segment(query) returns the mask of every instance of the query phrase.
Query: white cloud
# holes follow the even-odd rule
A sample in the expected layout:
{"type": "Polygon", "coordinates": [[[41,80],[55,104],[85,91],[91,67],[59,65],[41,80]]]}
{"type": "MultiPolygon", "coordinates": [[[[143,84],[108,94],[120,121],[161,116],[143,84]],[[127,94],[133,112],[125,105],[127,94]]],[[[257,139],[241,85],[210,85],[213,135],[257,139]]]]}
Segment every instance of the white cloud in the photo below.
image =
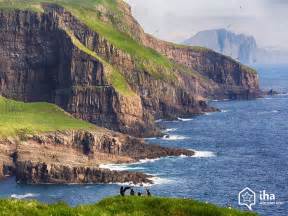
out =
{"type": "Polygon", "coordinates": [[[183,40],[199,31],[208,29],[223,28],[228,28],[234,31],[244,33],[255,36],[260,46],[283,46],[288,47],[288,0],[200,0],[126,0],[131,6],[134,15],[148,33],[154,34],[162,39],[178,42],[183,40]]]}

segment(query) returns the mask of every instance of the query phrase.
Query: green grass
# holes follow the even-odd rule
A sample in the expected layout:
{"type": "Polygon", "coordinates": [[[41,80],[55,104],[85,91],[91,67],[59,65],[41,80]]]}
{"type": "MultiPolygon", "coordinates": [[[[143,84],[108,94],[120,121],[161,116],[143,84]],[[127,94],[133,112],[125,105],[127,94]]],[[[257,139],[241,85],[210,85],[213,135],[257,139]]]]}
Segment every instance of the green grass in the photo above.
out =
{"type": "Polygon", "coordinates": [[[105,69],[106,74],[105,74],[109,83],[117,90],[117,92],[125,96],[131,96],[135,94],[131,89],[124,76],[116,69],[102,58],[99,56],[94,52],[81,43],[69,29],[64,29],[71,39],[72,43],[79,49],[89,55],[93,57],[102,63],[105,69]]]}
{"type": "MultiPolygon", "coordinates": [[[[131,34],[133,34],[125,22],[124,15],[119,6],[119,4],[123,3],[123,0],[43,0],[0,0],[0,9],[17,9],[37,11],[42,14],[43,10],[40,3],[55,3],[69,11],[79,20],[86,25],[92,30],[96,32],[106,39],[117,48],[130,55],[134,62],[135,67],[140,71],[144,71],[148,73],[156,79],[174,82],[177,82],[175,71],[177,71],[175,64],[166,57],[154,50],[143,45],[131,37],[131,34]],[[126,30],[118,26],[124,26],[126,30]],[[102,21],[105,16],[106,22],[102,21]]],[[[108,78],[112,86],[117,90],[124,95],[130,95],[132,92],[128,84],[120,70],[110,65],[111,71],[113,71],[108,78]]],[[[210,50],[202,47],[179,45],[171,43],[169,44],[177,48],[191,49],[197,52],[206,52],[210,50]]],[[[82,51],[95,56],[96,53],[94,53],[82,44],[81,46],[82,51]]],[[[109,59],[101,59],[105,64],[109,66],[109,59]]],[[[254,70],[244,67],[248,73],[254,73],[254,70]]]]}
{"type": "Polygon", "coordinates": [[[144,46],[135,40],[126,32],[122,32],[117,29],[117,24],[127,25],[122,21],[123,13],[118,7],[118,2],[123,0],[49,0],[0,0],[0,8],[5,9],[14,9],[12,8],[27,10],[31,10],[39,12],[44,12],[40,4],[44,2],[52,3],[56,3],[72,13],[75,17],[88,26],[89,28],[98,33],[116,47],[127,53],[131,56],[139,70],[144,70],[149,73],[154,77],[158,79],[171,80],[175,80],[175,76],[172,69],[173,65],[168,58],[164,56],[152,49],[144,46]],[[100,5],[105,7],[108,12],[108,17],[111,22],[103,22],[100,18],[103,14],[97,9],[100,5]]]}
{"type": "Polygon", "coordinates": [[[167,216],[256,216],[257,214],[249,212],[241,212],[237,210],[225,208],[220,208],[213,205],[186,199],[167,198],[149,197],[110,197],[112,198],[107,198],[96,204],[92,205],[85,205],[74,208],[71,208],[64,203],[60,203],[52,205],[42,204],[36,201],[3,200],[0,200],[0,216],[61,216],[110,216],[114,215],[123,216],[167,216]]]}
{"type": "Polygon", "coordinates": [[[0,96],[0,137],[15,136],[25,134],[32,134],[40,132],[47,132],[60,130],[77,129],[84,129],[93,128],[93,125],[84,121],[76,119],[71,116],[61,109],[55,105],[47,103],[27,103],[10,100],[0,96]]]}

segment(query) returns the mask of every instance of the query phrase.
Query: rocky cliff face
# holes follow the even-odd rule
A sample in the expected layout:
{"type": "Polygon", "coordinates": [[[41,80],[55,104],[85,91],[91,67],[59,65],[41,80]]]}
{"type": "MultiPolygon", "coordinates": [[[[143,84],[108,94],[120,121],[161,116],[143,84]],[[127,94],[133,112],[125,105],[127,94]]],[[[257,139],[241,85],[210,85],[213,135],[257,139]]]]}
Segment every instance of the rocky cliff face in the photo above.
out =
{"type": "Polygon", "coordinates": [[[39,184],[52,183],[58,184],[69,183],[113,183],[118,182],[122,183],[126,182],[141,183],[152,183],[151,176],[140,173],[133,173],[125,171],[111,171],[100,167],[101,164],[118,163],[128,163],[135,162],[141,159],[149,159],[170,156],[178,156],[183,155],[192,156],[194,153],[188,150],[174,149],[167,148],[156,145],[150,145],[146,144],[141,140],[117,133],[102,129],[85,131],[78,130],[72,131],[47,133],[38,135],[27,135],[20,138],[6,139],[1,141],[0,156],[0,176],[3,177],[15,174],[16,178],[19,183],[39,184]]]}
{"type": "Polygon", "coordinates": [[[259,97],[259,89],[258,74],[254,70],[243,65],[226,56],[217,53],[209,49],[198,47],[184,47],[178,46],[162,41],[157,40],[150,36],[145,37],[145,43],[149,46],[164,54],[164,55],[182,65],[184,65],[189,69],[202,75],[205,80],[200,82],[202,88],[201,95],[206,98],[223,99],[227,98],[230,99],[249,99],[259,97]]]}
{"type": "MultiPolygon", "coordinates": [[[[169,80],[152,77],[149,67],[140,69],[131,55],[120,49],[95,31],[91,30],[77,19],[71,13],[59,6],[51,4],[42,4],[43,12],[37,12],[16,10],[0,11],[0,94],[6,97],[26,101],[47,101],[57,104],[73,115],[101,126],[114,130],[139,136],[148,136],[160,134],[154,124],[154,118],[176,117],[182,115],[188,115],[216,110],[207,106],[205,102],[205,97],[233,98],[248,98],[255,97],[258,89],[258,77],[234,61],[211,51],[177,47],[168,43],[157,40],[145,34],[137,22],[133,19],[129,7],[120,0],[119,7],[123,13],[123,18],[125,25],[118,24],[117,26],[121,31],[128,28],[136,33],[130,36],[140,43],[156,50],[169,58],[173,65],[170,72],[174,78],[169,80]],[[119,70],[132,93],[126,94],[120,91],[111,81],[108,75],[112,72],[107,69],[107,64],[119,70]],[[78,43],[86,49],[86,51],[80,48],[78,43]]],[[[109,19],[109,15],[102,17],[104,21],[109,19]]],[[[164,69],[158,67],[159,72],[164,69]]],[[[102,7],[100,11],[105,14],[102,7]]]]}
{"type": "Polygon", "coordinates": [[[126,171],[111,171],[107,169],[101,169],[93,167],[75,167],[60,165],[51,164],[47,165],[46,163],[33,163],[29,161],[25,162],[21,162],[16,164],[16,180],[18,183],[33,184],[65,184],[74,183],[80,184],[103,183],[129,183],[138,184],[147,183],[152,184],[151,176],[141,173],[133,173],[126,171]]]}

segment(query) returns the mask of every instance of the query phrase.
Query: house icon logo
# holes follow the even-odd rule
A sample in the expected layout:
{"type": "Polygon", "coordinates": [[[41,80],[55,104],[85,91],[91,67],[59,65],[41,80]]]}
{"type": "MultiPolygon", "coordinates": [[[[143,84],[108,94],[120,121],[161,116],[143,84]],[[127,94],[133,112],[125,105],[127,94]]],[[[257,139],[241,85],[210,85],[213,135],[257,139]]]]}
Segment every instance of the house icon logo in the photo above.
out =
{"type": "Polygon", "coordinates": [[[238,204],[241,206],[246,206],[251,212],[252,210],[252,205],[253,207],[256,203],[256,193],[252,190],[249,188],[247,187],[245,188],[241,191],[239,192],[238,197],[238,204]]]}

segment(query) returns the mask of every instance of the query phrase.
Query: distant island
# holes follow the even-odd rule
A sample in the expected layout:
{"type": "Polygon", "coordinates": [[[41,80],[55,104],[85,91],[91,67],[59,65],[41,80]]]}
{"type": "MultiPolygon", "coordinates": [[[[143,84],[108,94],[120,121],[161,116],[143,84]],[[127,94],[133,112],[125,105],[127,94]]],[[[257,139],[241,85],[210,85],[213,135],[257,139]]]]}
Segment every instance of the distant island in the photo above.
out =
{"type": "Polygon", "coordinates": [[[231,57],[245,64],[279,64],[288,62],[288,51],[279,49],[271,49],[258,47],[256,40],[253,36],[249,36],[244,34],[237,34],[231,31],[224,29],[215,29],[211,30],[207,30],[201,31],[196,34],[187,40],[183,41],[183,44],[187,45],[196,46],[201,46],[209,48],[215,51],[220,53],[231,57]]]}

